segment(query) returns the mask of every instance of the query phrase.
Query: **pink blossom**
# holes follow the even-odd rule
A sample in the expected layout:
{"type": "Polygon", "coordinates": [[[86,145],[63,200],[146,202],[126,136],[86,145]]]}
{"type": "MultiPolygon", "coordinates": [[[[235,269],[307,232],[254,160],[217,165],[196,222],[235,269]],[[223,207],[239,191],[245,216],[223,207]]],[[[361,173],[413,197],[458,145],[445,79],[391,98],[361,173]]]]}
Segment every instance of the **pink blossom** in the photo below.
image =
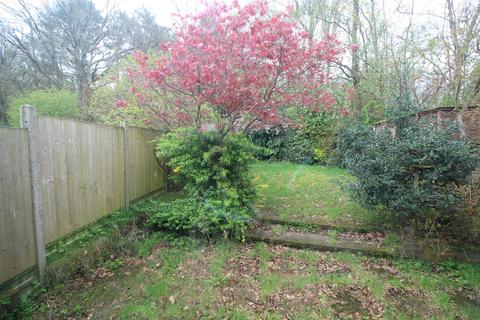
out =
{"type": "Polygon", "coordinates": [[[195,125],[200,128],[202,123],[219,122],[219,127],[226,130],[244,130],[250,127],[257,127],[289,122],[279,112],[284,105],[300,105],[315,111],[321,108],[330,109],[337,101],[324,90],[330,78],[327,66],[339,58],[344,50],[334,35],[327,35],[320,42],[313,39],[291,20],[288,13],[268,14],[268,2],[258,0],[244,6],[235,1],[231,6],[215,2],[197,15],[182,17],[175,30],[176,40],[162,45],[157,58],[139,52],[134,56],[136,63],[134,70],[129,70],[127,74],[135,87],[134,92],[140,105],[147,110],[158,109],[153,114],[161,124],[172,127],[195,125]]]}
{"type": "Polygon", "coordinates": [[[115,106],[118,108],[123,108],[127,107],[128,103],[126,100],[122,99],[118,99],[117,101],[116,99],[115,106]]]}

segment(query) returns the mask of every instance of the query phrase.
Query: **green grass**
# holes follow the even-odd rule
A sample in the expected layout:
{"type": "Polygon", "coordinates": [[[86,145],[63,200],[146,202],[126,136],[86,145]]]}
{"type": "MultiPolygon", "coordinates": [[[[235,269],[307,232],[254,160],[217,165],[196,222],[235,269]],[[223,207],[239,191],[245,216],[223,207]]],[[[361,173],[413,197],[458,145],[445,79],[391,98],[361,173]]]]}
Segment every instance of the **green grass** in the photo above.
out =
{"type": "Polygon", "coordinates": [[[443,269],[436,265],[399,259],[388,260],[341,252],[320,252],[296,249],[262,243],[246,244],[220,240],[212,244],[186,237],[177,238],[158,234],[152,237],[157,240],[146,256],[129,259],[127,263],[115,269],[113,275],[89,283],[80,279],[67,282],[61,287],[50,290],[31,306],[36,318],[62,319],[72,317],[84,318],[90,315],[95,319],[111,318],[122,319],[280,319],[319,319],[356,318],[360,315],[366,318],[399,319],[474,319],[478,313],[480,267],[454,263],[443,269]]]}
{"type": "Polygon", "coordinates": [[[368,226],[376,215],[374,211],[363,208],[357,203],[350,199],[347,192],[341,188],[341,184],[347,183],[353,179],[343,170],[339,168],[303,165],[279,162],[258,162],[252,166],[253,179],[258,195],[256,207],[260,213],[286,218],[294,218],[299,222],[314,222],[342,226],[368,226]]]}

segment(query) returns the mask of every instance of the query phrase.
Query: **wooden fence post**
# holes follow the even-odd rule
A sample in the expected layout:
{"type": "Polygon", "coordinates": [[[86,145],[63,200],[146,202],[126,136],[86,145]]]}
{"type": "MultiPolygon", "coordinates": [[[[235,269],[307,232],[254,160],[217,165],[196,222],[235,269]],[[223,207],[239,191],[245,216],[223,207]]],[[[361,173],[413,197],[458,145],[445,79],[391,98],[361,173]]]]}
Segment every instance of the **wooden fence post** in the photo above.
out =
{"type": "Polygon", "coordinates": [[[41,284],[44,282],[46,266],[46,259],[44,237],[44,218],[43,201],[41,183],[40,165],[38,159],[38,126],[36,109],[30,105],[25,105],[21,107],[20,114],[20,128],[27,128],[28,134],[29,157],[31,181],[31,188],[33,208],[34,234],[35,235],[36,259],[38,272],[41,284]]]}
{"type": "Polygon", "coordinates": [[[129,153],[128,146],[128,126],[124,123],[122,123],[123,133],[123,138],[124,136],[123,142],[124,146],[123,151],[124,149],[124,181],[125,203],[125,208],[128,209],[130,204],[129,189],[129,162],[128,151],[129,153]]]}

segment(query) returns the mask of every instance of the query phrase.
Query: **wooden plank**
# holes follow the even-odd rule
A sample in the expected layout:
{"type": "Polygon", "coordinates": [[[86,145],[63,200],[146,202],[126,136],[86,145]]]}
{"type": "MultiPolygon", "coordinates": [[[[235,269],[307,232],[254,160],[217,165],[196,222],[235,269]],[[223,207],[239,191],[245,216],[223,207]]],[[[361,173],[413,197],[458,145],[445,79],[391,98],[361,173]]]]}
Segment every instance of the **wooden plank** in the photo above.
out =
{"type": "Polygon", "coordinates": [[[64,121],[52,121],[51,124],[52,130],[57,133],[53,137],[53,143],[52,147],[54,155],[53,162],[54,160],[54,188],[56,208],[56,212],[52,216],[55,216],[55,222],[54,227],[56,231],[49,241],[50,242],[58,238],[58,234],[60,230],[63,230],[65,222],[64,216],[69,217],[68,195],[66,191],[68,190],[67,173],[66,150],[66,144],[64,134],[64,121]],[[57,211],[63,213],[60,215],[56,214],[57,211]]]}
{"type": "Polygon", "coordinates": [[[63,234],[67,234],[69,230],[74,228],[70,226],[74,222],[75,208],[75,193],[74,186],[76,182],[76,177],[75,175],[76,169],[74,161],[76,155],[75,144],[75,135],[69,122],[64,122],[63,132],[59,132],[58,134],[63,134],[63,136],[66,140],[64,146],[65,147],[67,171],[67,188],[62,192],[66,192],[66,198],[68,209],[68,216],[63,213],[55,213],[62,218],[61,229],[58,230],[57,236],[50,239],[52,242],[58,238],[60,238],[63,234]]]}
{"type": "Polygon", "coordinates": [[[103,178],[101,174],[103,161],[99,159],[101,155],[101,144],[96,143],[100,137],[100,133],[95,126],[92,130],[93,142],[91,146],[92,151],[95,155],[95,162],[92,166],[92,173],[95,177],[94,181],[95,185],[94,189],[97,195],[92,195],[97,201],[92,204],[92,210],[97,210],[102,211],[103,204],[99,204],[98,201],[99,201],[98,196],[104,194],[103,184],[102,182],[103,178]]]}
{"type": "MultiPolygon", "coordinates": [[[[28,191],[28,187],[25,190],[25,186],[30,186],[30,172],[28,178],[27,185],[24,181],[26,172],[22,169],[15,174],[13,185],[10,187],[16,192],[11,202],[14,206],[14,221],[10,226],[14,231],[15,234],[20,235],[24,232],[26,223],[33,225],[33,214],[28,208],[28,206],[32,206],[31,195],[28,191]],[[27,216],[21,212],[28,212],[32,219],[27,219],[27,216]]],[[[11,258],[17,265],[26,266],[28,265],[28,245],[34,247],[32,242],[28,243],[28,238],[21,236],[15,244],[17,250],[13,254],[11,258]]],[[[22,146],[13,146],[14,150],[14,154],[13,158],[16,160],[24,151],[22,146]]],[[[25,161],[24,166],[28,167],[29,163],[25,161]]]]}
{"type": "Polygon", "coordinates": [[[45,234],[55,234],[56,230],[56,222],[57,220],[55,215],[56,209],[54,183],[54,167],[56,163],[53,157],[53,152],[54,148],[51,148],[50,144],[53,138],[53,134],[51,129],[52,125],[51,121],[41,129],[39,127],[39,135],[38,133],[39,144],[38,148],[39,152],[39,158],[44,159],[50,159],[50,161],[46,161],[40,162],[41,184],[43,198],[44,216],[44,230],[45,234]]]}
{"type": "Polygon", "coordinates": [[[128,190],[129,186],[129,153],[128,132],[128,126],[124,123],[122,124],[123,132],[123,147],[124,169],[124,185],[125,193],[124,197],[125,201],[125,208],[129,208],[130,203],[130,199],[128,190]]]}
{"type": "Polygon", "coordinates": [[[87,144],[87,140],[90,129],[89,126],[83,126],[75,123],[76,131],[76,136],[78,143],[78,150],[76,154],[76,159],[78,159],[77,167],[78,179],[76,184],[77,188],[77,197],[76,201],[77,203],[75,217],[77,218],[73,230],[69,232],[72,232],[87,223],[85,221],[92,221],[95,219],[90,216],[95,214],[95,212],[92,213],[87,211],[86,200],[87,202],[87,177],[89,173],[88,171],[89,165],[88,160],[88,155],[89,149],[87,144]]]}

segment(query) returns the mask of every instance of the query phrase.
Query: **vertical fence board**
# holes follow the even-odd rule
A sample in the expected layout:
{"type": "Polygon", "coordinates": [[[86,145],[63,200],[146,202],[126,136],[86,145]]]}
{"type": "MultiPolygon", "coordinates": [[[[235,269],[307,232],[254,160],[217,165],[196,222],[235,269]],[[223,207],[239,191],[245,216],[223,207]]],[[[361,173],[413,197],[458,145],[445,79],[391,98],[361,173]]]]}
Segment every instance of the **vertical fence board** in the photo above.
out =
{"type": "MultiPolygon", "coordinates": [[[[67,195],[68,186],[66,152],[65,136],[55,135],[53,137],[53,144],[51,147],[53,150],[53,157],[52,161],[55,163],[54,168],[54,180],[55,206],[56,210],[63,213],[61,216],[53,215],[55,220],[51,222],[50,226],[54,229],[49,231],[53,233],[51,234],[51,238],[57,238],[57,230],[62,230],[67,226],[64,217],[69,217],[68,193],[67,195]]],[[[62,121],[51,121],[51,128],[55,133],[63,132],[64,122],[62,121]]]]}
{"type": "Polygon", "coordinates": [[[27,269],[35,265],[35,252],[30,176],[27,130],[19,129],[0,128],[0,242],[0,284],[27,269]]]}

